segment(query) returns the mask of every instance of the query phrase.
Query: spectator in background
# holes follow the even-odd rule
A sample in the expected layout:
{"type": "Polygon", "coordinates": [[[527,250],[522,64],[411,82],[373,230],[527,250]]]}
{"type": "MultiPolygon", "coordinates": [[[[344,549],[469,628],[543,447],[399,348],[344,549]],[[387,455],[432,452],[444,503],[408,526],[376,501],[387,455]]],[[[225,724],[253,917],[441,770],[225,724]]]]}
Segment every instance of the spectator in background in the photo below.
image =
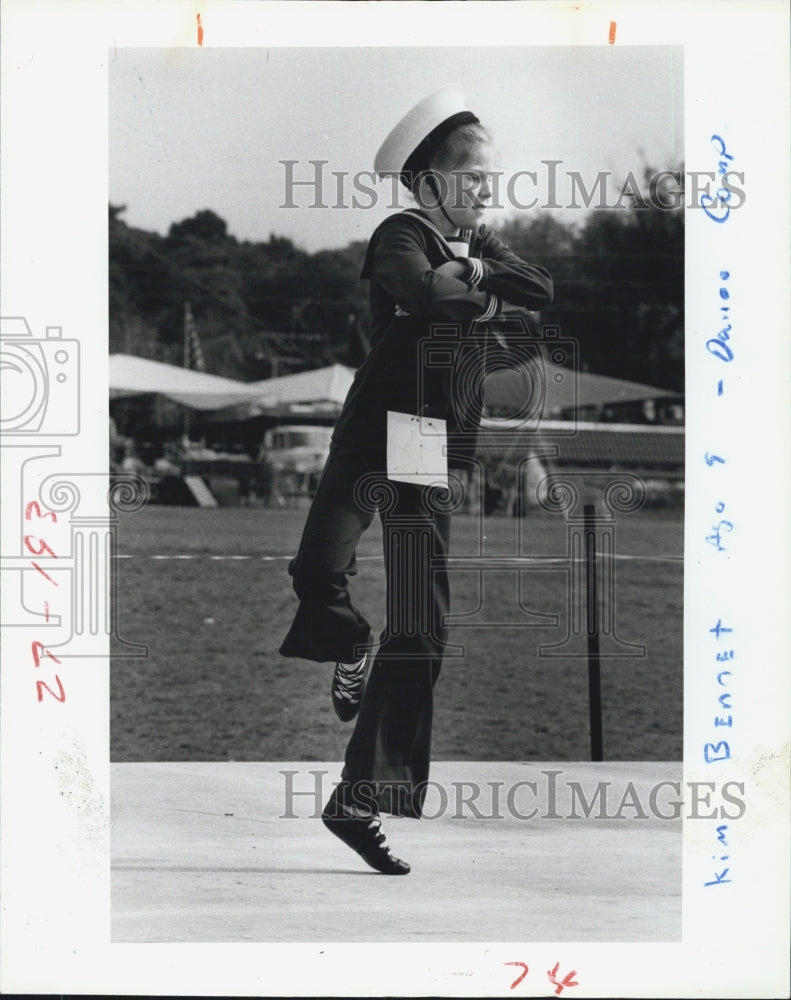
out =
{"type": "Polygon", "coordinates": [[[125,447],[125,453],[124,458],[121,464],[121,471],[128,474],[143,475],[148,471],[146,465],[139,457],[136,452],[136,447],[133,440],[127,439],[125,447]]]}
{"type": "Polygon", "coordinates": [[[111,472],[116,472],[120,471],[125,452],[126,438],[118,432],[117,425],[115,419],[111,416],[109,419],[109,463],[111,472]]]}
{"type": "Polygon", "coordinates": [[[162,477],[175,476],[179,476],[181,471],[178,462],[178,448],[174,443],[170,442],[164,445],[163,453],[154,463],[153,470],[156,475],[162,477]]]}

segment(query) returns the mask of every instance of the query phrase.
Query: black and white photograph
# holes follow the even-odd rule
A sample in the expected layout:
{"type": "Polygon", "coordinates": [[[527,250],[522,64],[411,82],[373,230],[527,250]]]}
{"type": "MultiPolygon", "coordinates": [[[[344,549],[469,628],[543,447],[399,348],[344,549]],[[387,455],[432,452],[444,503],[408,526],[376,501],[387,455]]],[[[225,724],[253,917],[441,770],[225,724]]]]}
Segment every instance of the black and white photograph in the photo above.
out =
{"type": "Polygon", "coordinates": [[[111,471],[145,478],[152,501],[121,519],[116,601],[120,634],[148,648],[145,657],[119,656],[111,664],[114,940],[477,940],[483,932],[533,939],[656,941],[680,938],[684,452],[684,226],[683,49],[681,47],[601,48],[422,49],[118,50],[110,69],[109,227],[111,471]],[[368,874],[406,875],[409,883],[373,894],[368,874]],[[294,907],[260,905],[272,893],[294,898],[294,907]],[[142,823],[151,855],[140,855],[142,823]]]}
{"type": "Polygon", "coordinates": [[[6,133],[22,134],[22,108],[69,138],[59,166],[4,151],[5,178],[46,191],[27,237],[15,218],[9,232],[29,257],[3,258],[4,633],[21,668],[4,676],[3,829],[7,907],[3,990],[164,994],[650,996],[776,995],[787,975],[788,678],[782,670],[788,567],[773,586],[767,559],[787,549],[787,531],[767,522],[751,479],[777,492],[787,475],[787,192],[780,193],[788,115],[768,137],[740,89],[765,54],[766,84],[787,105],[788,58],[773,38],[789,21],[779,4],[693,4],[687,24],[673,24],[670,5],[534,4],[250,4],[119,5],[115,16],[75,3],[84,32],[66,57],[53,26],[43,44],[16,3],[3,74],[24,81],[25,37],[44,45],[38,59],[81,66],[59,96],[44,73],[26,80],[25,103],[6,100],[6,133]],[[8,872],[30,832],[14,818],[27,801],[41,819],[55,808],[36,882],[47,917],[23,919],[27,864],[8,872]],[[55,973],[26,966],[33,942],[25,926],[51,929],[64,956],[55,973]],[[711,76],[714,57],[698,31],[717,17],[734,91],[711,76]],[[768,901],[771,927],[745,920],[757,897],[768,901]],[[33,300],[34,278],[50,273],[51,307],[33,300]],[[773,254],[757,289],[757,233],[773,254]],[[85,974],[92,939],[107,959],[85,974]]]}

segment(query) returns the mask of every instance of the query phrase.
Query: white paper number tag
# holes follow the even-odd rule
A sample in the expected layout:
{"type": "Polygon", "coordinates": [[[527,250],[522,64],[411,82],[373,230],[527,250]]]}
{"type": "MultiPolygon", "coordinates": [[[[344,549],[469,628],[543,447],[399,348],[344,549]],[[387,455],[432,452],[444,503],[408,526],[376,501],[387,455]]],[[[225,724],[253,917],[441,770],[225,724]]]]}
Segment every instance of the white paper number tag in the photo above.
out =
{"type": "Polygon", "coordinates": [[[422,485],[436,485],[448,488],[448,479],[446,446],[447,440],[446,423],[443,419],[423,417],[388,410],[387,417],[387,479],[422,485]]]}

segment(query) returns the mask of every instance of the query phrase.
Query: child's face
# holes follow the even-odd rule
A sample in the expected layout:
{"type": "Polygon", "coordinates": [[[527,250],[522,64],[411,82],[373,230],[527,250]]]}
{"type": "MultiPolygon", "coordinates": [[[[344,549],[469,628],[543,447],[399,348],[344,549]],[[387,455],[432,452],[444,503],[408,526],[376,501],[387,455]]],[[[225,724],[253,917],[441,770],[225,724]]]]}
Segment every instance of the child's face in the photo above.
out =
{"type": "Polygon", "coordinates": [[[455,169],[441,172],[447,183],[448,196],[444,204],[445,209],[455,225],[461,228],[476,228],[483,220],[484,212],[491,206],[492,194],[491,176],[496,166],[494,149],[489,145],[481,145],[474,148],[465,163],[455,169]]]}

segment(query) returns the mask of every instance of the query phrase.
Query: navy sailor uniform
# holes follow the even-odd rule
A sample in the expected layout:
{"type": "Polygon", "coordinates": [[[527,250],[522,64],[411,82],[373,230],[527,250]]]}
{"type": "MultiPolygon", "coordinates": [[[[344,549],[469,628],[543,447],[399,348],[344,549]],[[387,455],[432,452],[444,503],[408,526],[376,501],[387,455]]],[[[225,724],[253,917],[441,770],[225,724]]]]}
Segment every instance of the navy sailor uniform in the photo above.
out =
{"type": "MultiPolygon", "coordinates": [[[[432,323],[458,324],[462,340],[474,338],[482,348],[490,335],[483,323],[499,313],[500,299],[534,312],[552,301],[552,280],[545,268],[522,261],[496,236],[481,226],[475,237],[468,257],[469,282],[436,273],[435,269],[455,256],[440,232],[417,210],[407,210],[385,220],[371,237],[361,276],[370,279],[370,299],[372,319],[371,351],[357,373],[333,435],[335,441],[369,447],[383,457],[386,440],[386,410],[439,417],[448,420],[449,460],[455,456],[454,438],[458,435],[458,399],[452,400],[447,369],[427,369],[421,365],[421,347],[430,337],[432,323]],[[480,293],[486,293],[485,305],[480,305],[480,293]]],[[[473,416],[465,427],[478,426],[473,416]]]]}
{"type": "Polygon", "coordinates": [[[356,571],[355,551],[359,540],[377,512],[382,520],[387,591],[387,619],[346,754],[343,779],[352,786],[369,785],[368,804],[399,815],[420,816],[428,778],[434,689],[448,635],[445,620],[450,608],[447,564],[450,536],[450,512],[430,487],[387,479],[387,410],[446,420],[448,464],[451,469],[469,460],[482,408],[480,393],[468,392],[470,398],[454,399],[454,357],[439,365],[424,364],[425,348],[438,324],[455,330],[457,350],[484,351],[490,334],[485,322],[499,313],[502,300],[533,312],[552,300],[552,278],[544,268],[522,261],[499,238],[481,226],[474,238],[463,280],[435,271],[455,256],[444,237],[419,210],[406,210],[384,220],[371,237],[361,276],[370,280],[372,332],[370,353],[357,372],[334,431],[330,453],[305,525],[298,553],[288,567],[300,603],[280,653],[321,662],[356,662],[370,639],[370,624],[349,598],[348,580],[356,571]]]}

